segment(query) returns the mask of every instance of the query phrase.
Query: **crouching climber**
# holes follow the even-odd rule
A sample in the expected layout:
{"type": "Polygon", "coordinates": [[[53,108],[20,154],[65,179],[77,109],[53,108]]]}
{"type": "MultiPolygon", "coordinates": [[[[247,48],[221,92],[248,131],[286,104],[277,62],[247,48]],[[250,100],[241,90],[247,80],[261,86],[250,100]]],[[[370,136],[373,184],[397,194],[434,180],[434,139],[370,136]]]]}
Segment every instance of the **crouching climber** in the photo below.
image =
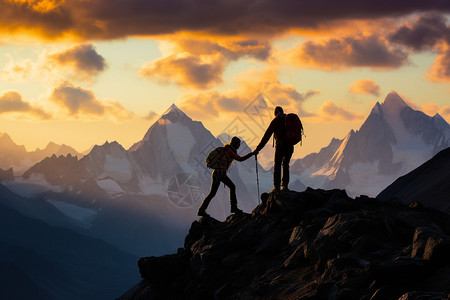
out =
{"type": "Polygon", "coordinates": [[[208,167],[213,169],[211,188],[209,193],[203,201],[198,211],[197,216],[208,217],[210,216],[205,212],[212,199],[216,194],[221,182],[222,182],[229,188],[231,209],[231,213],[242,213],[242,210],[237,207],[236,187],[232,180],[227,176],[227,172],[231,164],[234,160],[240,161],[244,161],[254,155],[253,151],[242,157],[237,154],[237,150],[239,149],[241,142],[238,137],[233,137],[230,143],[222,147],[218,147],[211,152],[206,159],[206,163],[208,167]]]}

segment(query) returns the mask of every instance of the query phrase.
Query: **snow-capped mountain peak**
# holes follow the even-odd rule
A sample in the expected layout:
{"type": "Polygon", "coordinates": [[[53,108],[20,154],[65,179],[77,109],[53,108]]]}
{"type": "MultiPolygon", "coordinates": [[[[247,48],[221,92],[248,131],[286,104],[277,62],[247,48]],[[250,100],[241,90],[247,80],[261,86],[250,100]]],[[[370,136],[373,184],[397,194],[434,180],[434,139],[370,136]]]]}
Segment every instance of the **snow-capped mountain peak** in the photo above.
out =
{"type": "Polygon", "coordinates": [[[381,107],[382,114],[384,118],[389,125],[394,135],[397,142],[402,141],[400,140],[408,139],[410,134],[406,130],[404,123],[401,117],[401,113],[404,109],[409,107],[404,101],[396,92],[393,91],[388,94],[383,102],[380,107],[381,107]]]}
{"type": "Polygon", "coordinates": [[[396,92],[392,91],[386,97],[381,106],[385,114],[398,115],[401,110],[408,106],[402,98],[396,92]]]}
{"type": "Polygon", "coordinates": [[[185,113],[174,104],[172,104],[163,114],[159,120],[158,121],[160,124],[165,122],[163,121],[168,120],[171,122],[180,122],[180,121],[188,119],[188,120],[192,121],[185,113]]]}
{"type": "Polygon", "coordinates": [[[297,161],[296,166],[308,166],[308,168],[294,168],[302,180],[312,186],[326,188],[344,188],[352,195],[363,193],[375,195],[396,178],[409,172],[441,150],[450,146],[450,125],[438,114],[433,117],[428,116],[421,111],[412,109],[396,92],[390,92],[381,104],[377,102],[366,120],[359,130],[348,135],[333,152],[328,154],[329,160],[317,162],[311,161],[315,156],[318,161],[320,156],[310,155],[307,162],[297,161]]]}

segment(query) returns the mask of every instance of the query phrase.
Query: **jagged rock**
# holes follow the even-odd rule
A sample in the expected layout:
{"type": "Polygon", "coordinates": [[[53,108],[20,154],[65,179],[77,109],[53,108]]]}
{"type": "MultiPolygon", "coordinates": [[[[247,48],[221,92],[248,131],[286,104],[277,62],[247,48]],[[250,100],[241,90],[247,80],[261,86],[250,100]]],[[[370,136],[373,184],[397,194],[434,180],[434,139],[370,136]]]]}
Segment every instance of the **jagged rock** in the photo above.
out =
{"type": "Polygon", "coordinates": [[[38,175],[42,174],[47,182],[53,185],[62,185],[64,184],[68,186],[75,184],[82,179],[86,179],[88,177],[84,174],[84,170],[80,166],[78,162],[78,158],[69,154],[66,156],[56,156],[54,153],[52,156],[44,159],[40,162],[36,164],[28,170],[23,174],[23,178],[28,179],[34,175],[38,175]],[[51,169],[56,171],[54,172],[46,172],[51,169]]]}
{"type": "Polygon", "coordinates": [[[449,254],[450,252],[450,240],[445,239],[432,236],[427,241],[424,251],[423,258],[431,261],[437,264],[447,264],[450,260],[449,254]]]}
{"type": "Polygon", "coordinates": [[[423,227],[417,227],[414,233],[413,242],[412,246],[411,257],[423,257],[423,256],[428,239],[432,236],[436,236],[437,234],[435,230],[429,228],[423,227]]]}
{"type": "Polygon", "coordinates": [[[367,197],[352,199],[342,190],[314,190],[309,188],[303,192],[283,192],[270,194],[251,214],[232,215],[223,222],[208,217],[193,222],[183,248],[177,254],[139,259],[139,265],[143,281],[120,299],[146,299],[150,298],[177,299],[384,299],[420,299],[421,295],[441,296],[450,292],[450,262],[446,257],[450,250],[447,237],[450,232],[450,220],[448,216],[436,211],[418,207],[412,208],[398,203],[391,204],[367,197]]]}

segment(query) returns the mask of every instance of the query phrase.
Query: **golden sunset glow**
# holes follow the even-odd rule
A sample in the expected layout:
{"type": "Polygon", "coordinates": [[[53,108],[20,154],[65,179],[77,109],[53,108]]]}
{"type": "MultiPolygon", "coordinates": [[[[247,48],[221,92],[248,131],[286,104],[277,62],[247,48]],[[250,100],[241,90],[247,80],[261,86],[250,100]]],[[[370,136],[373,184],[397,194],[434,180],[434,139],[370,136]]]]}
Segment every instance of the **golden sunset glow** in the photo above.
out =
{"type": "Polygon", "coordinates": [[[376,101],[381,101],[392,90],[402,94],[417,108],[431,115],[439,113],[449,122],[450,66],[448,3],[440,1],[416,5],[403,0],[389,6],[372,1],[365,5],[339,4],[332,2],[320,9],[305,1],[275,4],[270,1],[250,1],[249,6],[233,2],[225,2],[206,8],[203,2],[193,1],[189,6],[176,8],[171,2],[84,0],[70,1],[0,0],[0,121],[1,131],[9,134],[16,143],[25,145],[30,151],[51,141],[68,144],[81,151],[107,140],[116,140],[127,148],[140,139],[151,124],[174,102],[191,118],[201,121],[215,135],[221,134],[236,117],[247,120],[246,108],[262,92],[273,104],[283,106],[285,111],[298,113],[302,119],[308,136],[302,149],[295,154],[302,157],[325,146],[331,137],[343,138],[348,131],[359,127],[376,101]]]}

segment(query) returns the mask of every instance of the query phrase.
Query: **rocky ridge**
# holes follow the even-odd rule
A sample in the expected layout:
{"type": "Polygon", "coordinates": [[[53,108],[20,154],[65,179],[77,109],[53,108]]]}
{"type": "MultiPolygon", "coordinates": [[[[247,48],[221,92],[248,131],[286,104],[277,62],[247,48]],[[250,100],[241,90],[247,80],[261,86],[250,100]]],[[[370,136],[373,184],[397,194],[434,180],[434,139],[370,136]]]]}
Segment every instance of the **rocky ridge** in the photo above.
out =
{"type": "Polygon", "coordinates": [[[344,190],[325,190],[308,188],[303,192],[292,191],[276,194],[264,194],[263,201],[251,214],[231,215],[223,223],[211,218],[203,218],[193,222],[182,248],[175,254],[158,257],[141,258],[138,263],[142,279],[140,283],[123,295],[120,299],[366,299],[448,299],[450,290],[450,216],[440,211],[426,208],[415,202],[407,206],[399,202],[389,203],[365,196],[350,199],[344,190]]]}

